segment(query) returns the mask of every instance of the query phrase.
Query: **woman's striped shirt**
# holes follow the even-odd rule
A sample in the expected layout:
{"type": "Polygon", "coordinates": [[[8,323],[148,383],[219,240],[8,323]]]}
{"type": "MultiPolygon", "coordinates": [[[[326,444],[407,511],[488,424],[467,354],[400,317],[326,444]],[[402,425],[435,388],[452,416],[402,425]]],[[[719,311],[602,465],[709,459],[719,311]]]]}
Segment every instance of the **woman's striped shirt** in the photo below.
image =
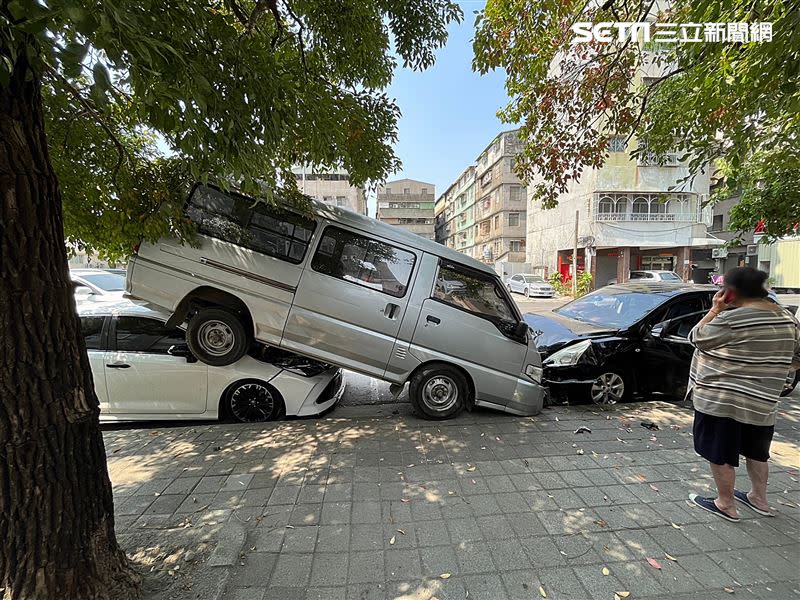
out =
{"type": "Polygon", "coordinates": [[[689,386],[695,409],[706,414],[732,418],[741,423],[765,426],[774,425],[779,397],[794,361],[800,361],[800,324],[792,315],[776,306],[774,310],[745,307],[726,310],[704,325],[698,325],[690,332],[689,339],[696,347],[690,369],[689,386]]]}

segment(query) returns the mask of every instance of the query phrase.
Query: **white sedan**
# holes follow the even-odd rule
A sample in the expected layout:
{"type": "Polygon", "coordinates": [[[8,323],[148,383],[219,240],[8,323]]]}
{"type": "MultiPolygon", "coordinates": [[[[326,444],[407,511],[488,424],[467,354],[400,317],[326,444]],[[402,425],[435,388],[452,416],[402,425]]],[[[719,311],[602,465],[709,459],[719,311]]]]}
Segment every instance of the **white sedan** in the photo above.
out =
{"type": "Polygon", "coordinates": [[[545,297],[549,298],[553,297],[555,293],[554,288],[539,275],[525,274],[516,274],[506,280],[507,289],[511,292],[523,293],[527,297],[545,297]]]}
{"type": "Polygon", "coordinates": [[[100,418],[104,421],[229,418],[244,422],[272,421],[283,416],[309,416],[324,412],[339,400],[344,390],[343,374],[338,368],[279,350],[260,346],[234,364],[224,367],[209,366],[197,360],[189,351],[183,330],[164,326],[168,315],[128,300],[115,303],[81,304],[78,310],[101,411],[100,418]]]}

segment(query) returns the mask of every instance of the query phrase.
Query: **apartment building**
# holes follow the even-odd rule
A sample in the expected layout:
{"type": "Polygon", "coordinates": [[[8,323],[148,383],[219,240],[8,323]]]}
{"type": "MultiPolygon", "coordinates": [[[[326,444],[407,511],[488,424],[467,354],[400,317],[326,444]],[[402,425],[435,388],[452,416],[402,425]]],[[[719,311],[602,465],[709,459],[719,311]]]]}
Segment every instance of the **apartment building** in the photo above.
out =
{"type": "MultiPolygon", "coordinates": [[[[709,193],[709,174],[704,171],[685,181],[690,174],[686,165],[680,162],[675,154],[667,156],[664,164],[660,164],[650,154],[634,160],[628,153],[634,148],[623,136],[612,139],[609,158],[601,169],[588,171],[560,197],[557,208],[545,210],[530,197],[528,203],[528,261],[535,264],[543,261],[550,272],[559,271],[565,280],[571,278],[576,212],[578,216],[578,242],[577,271],[589,270],[596,288],[614,281],[628,281],[630,270],[674,270],[686,281],[693,279],[693,253],[722,245],[723,241],[707,234],[707,226],[710,222],[710,210],[703,207],[709,193]]],[[[707,281],[707,274],[701,281],[707,281]]]]}
{"type": "Polygon", "coordinates": [[[377,197],[377,219],[386,223],[398,226],[431,240],[435,240],[435,184],[409,179],[401,179],[389,182],[379,187],[377,197]]]}
{"type": "Polygon", "coordinates": [[[499,133],[477,158],[474,170],[474,193],[475,201],[473,209],[475,257],[484,262],[493,264],[498,262],[521,263],[526,262],[526,188],[513,171],[514,158],[521,148],[516,130],[499,133]]]}
{"type": "Polygon", "coordinates": [[[364,188],[351,185],[348,171],[341,169],[334,169],[328,170],[304,166],[295,166],[292,170],[297,180],[298,187],[302,193],[330,205],[347,209],[360,214],[367,215],[367,207],[366,196],[364,188]]]}
{"type": "Polygon", "coordinates": [[[438,199],[436,205],[436,241],[451,248],[455,249],[472,257],[477,257],[477,252],[475,248],[475,220],[474,216],[475,194],[475,166],[471,164],[460,176],[438,199]]]}

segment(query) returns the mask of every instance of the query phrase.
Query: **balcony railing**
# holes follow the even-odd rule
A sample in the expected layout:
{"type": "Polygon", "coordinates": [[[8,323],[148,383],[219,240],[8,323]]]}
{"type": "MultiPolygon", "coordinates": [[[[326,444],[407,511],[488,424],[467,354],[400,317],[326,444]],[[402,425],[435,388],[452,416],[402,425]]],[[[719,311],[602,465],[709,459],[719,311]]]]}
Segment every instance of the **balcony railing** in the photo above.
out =
{"type": "Polygon", "coordinates": [[[595,221],[602,222],[634,221],[638,222],[697,222],[697,215],[694,213],[642,213],[620,212],[599,212],[595,214],[595,221]]]}

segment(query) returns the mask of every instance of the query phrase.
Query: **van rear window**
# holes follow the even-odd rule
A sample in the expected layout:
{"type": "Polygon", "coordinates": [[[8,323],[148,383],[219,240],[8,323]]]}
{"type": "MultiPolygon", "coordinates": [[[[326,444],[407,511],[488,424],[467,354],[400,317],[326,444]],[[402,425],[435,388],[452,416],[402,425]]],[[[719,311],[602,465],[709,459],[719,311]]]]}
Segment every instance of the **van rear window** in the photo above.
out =
{"type": "Polygon", "coordinates": [[[415,254],[380,241],[372,239],[341,229],[329,226],[325,230],[311,264],[312,270],[388,294],[399,298],[405,295],[415,262],[415,254]]]}
{"type": "Polygon", "coordinates": [[[246,197],[205,186],[197,186],[189,201],[185,214],[198,225],[198,230],[202,234],[235,244],[295,264],[302,262],[309,245],[316,223],[313,219],[250,199],[246,197]]]}

